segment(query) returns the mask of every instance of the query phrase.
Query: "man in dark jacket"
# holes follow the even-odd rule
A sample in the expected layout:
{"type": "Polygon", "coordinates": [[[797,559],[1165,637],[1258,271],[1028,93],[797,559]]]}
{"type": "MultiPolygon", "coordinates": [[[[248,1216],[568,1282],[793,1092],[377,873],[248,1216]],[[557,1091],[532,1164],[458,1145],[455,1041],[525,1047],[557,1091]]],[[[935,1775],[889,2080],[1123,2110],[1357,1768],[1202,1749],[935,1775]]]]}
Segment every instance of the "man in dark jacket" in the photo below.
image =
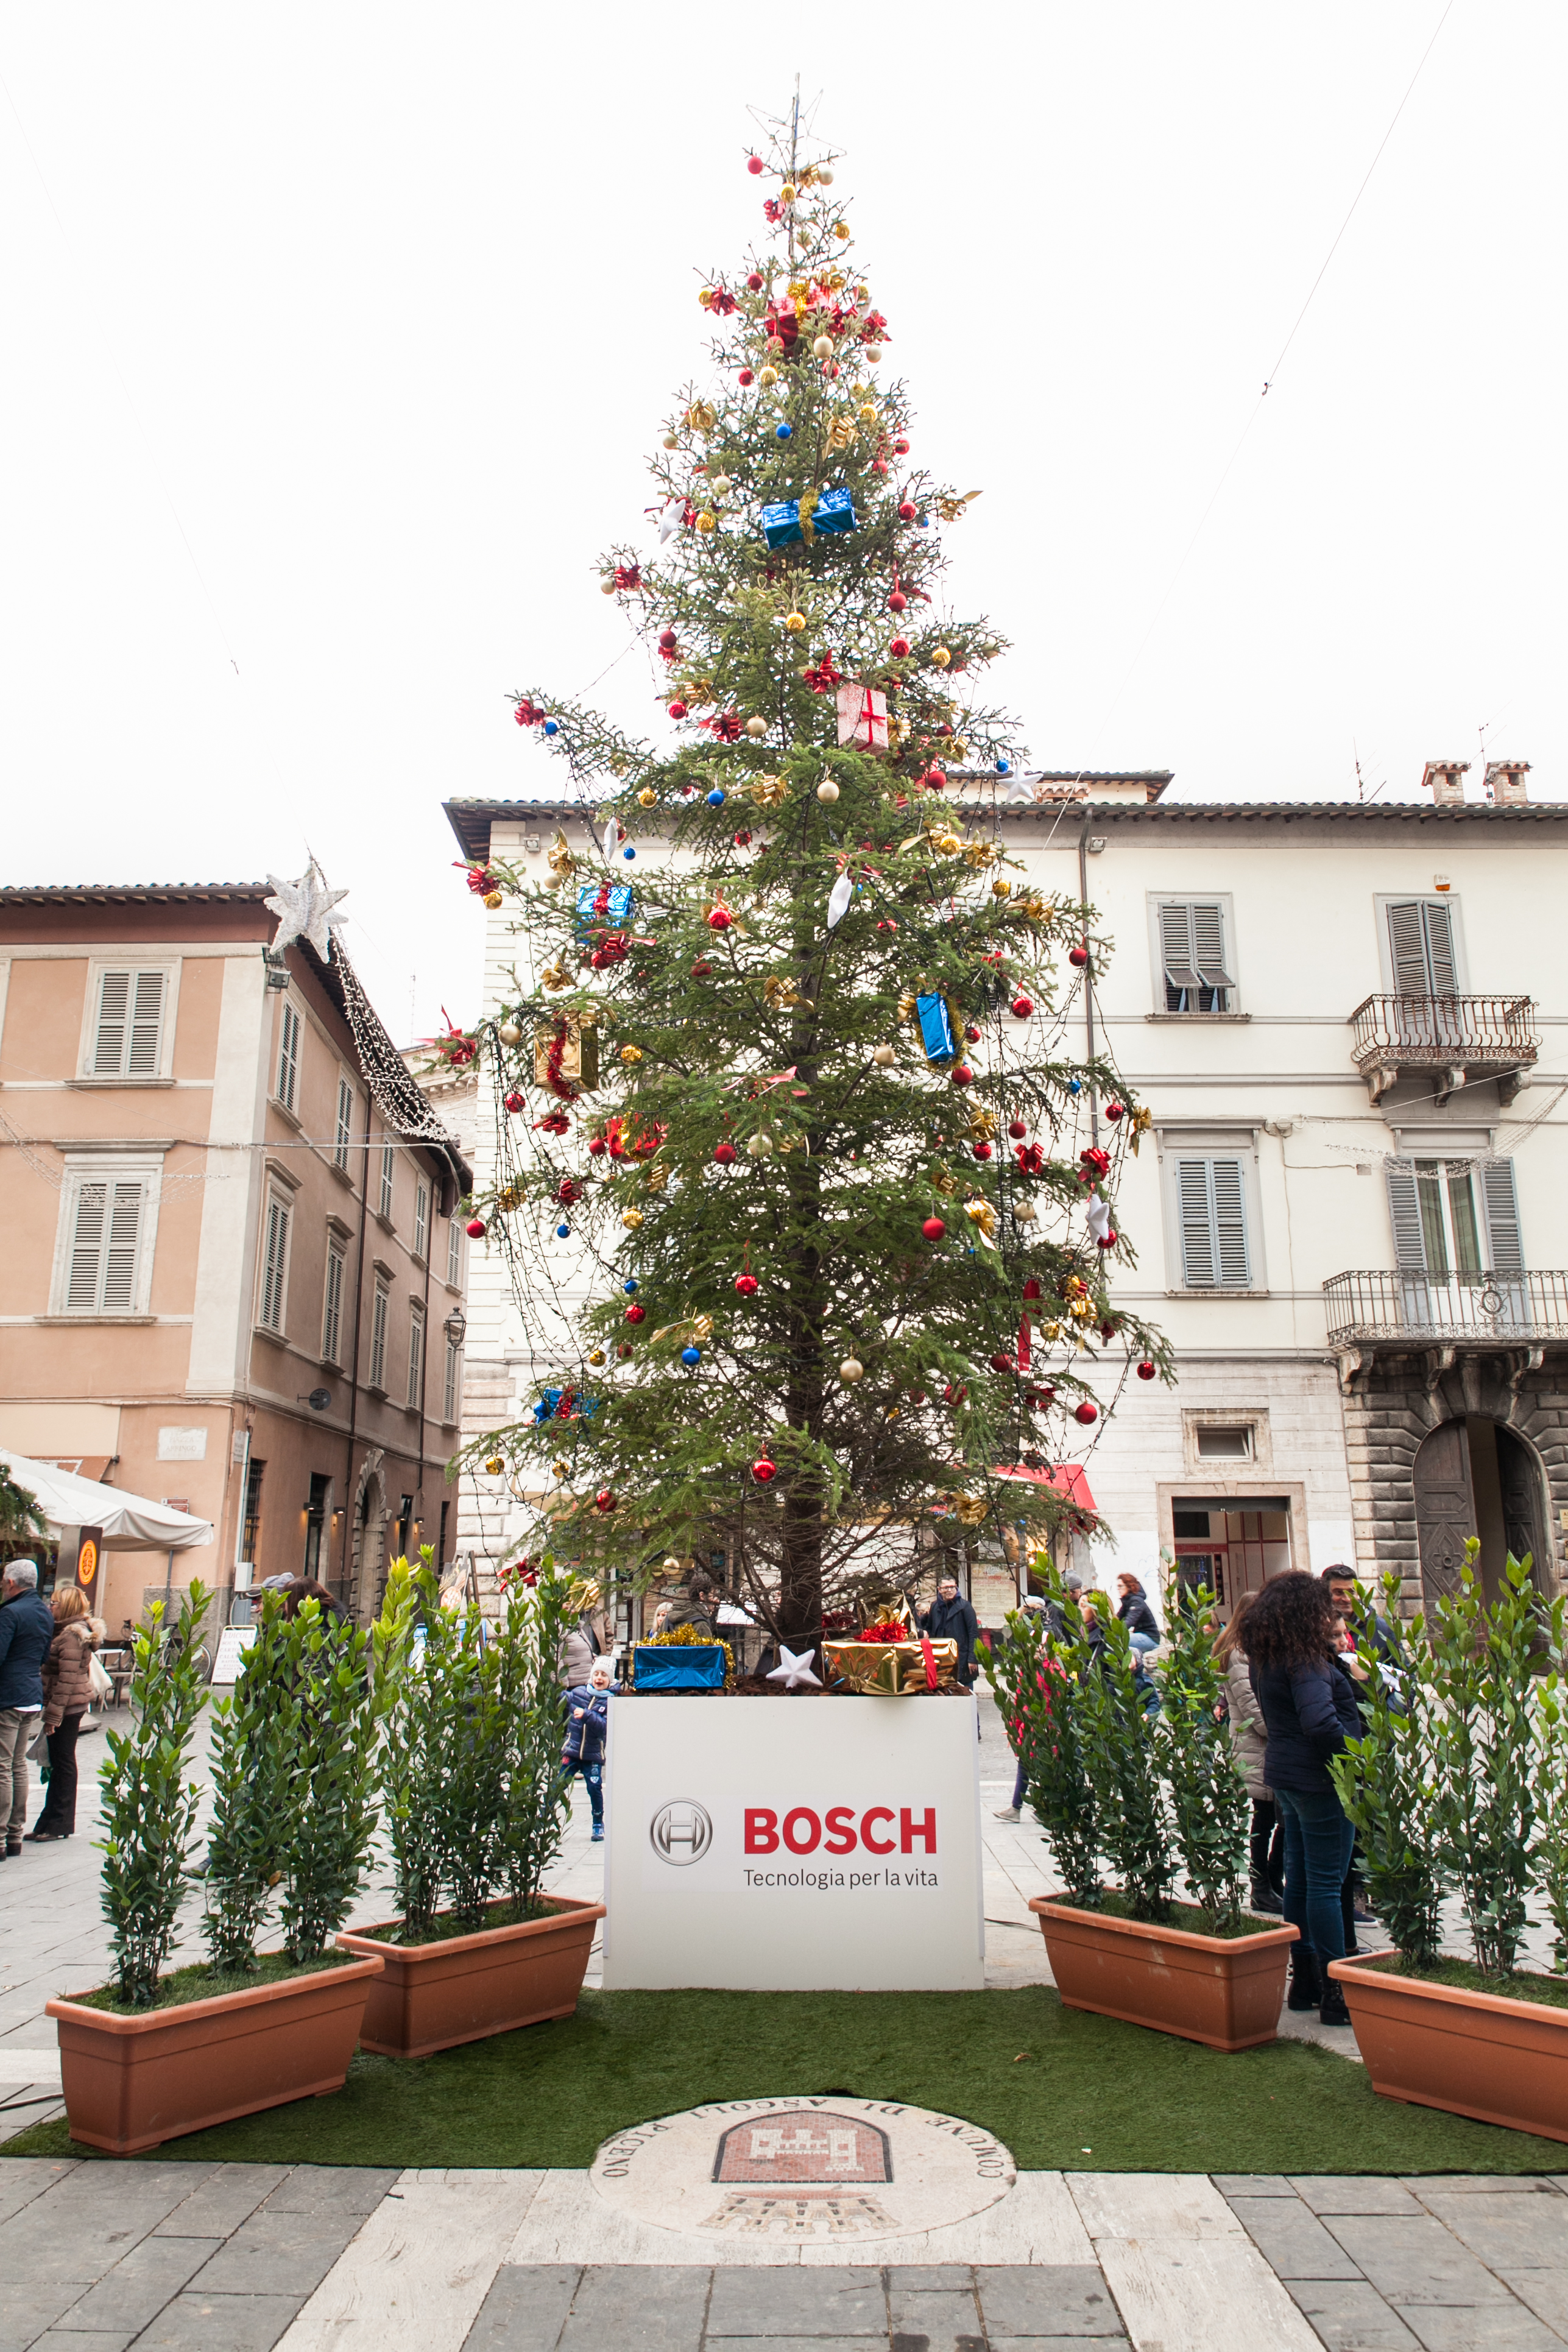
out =
{"type": "Polygon", "coordinates": [[[720,1638],[717,1630],[718,1594],[712,1577],[706,1570],[697,1570],[692,1573],[685,1598],[678,1594],[664,1622],[664,1631],[688,1626],[702,1642],[714,1643],[720,1638]]]}
{"type": "Polygon", "coordinates": [[[950,1639],[958,1643],[958,1659],[955,1680],[965,1688],[972,1687],[975,1677],[974,1652],[978,1634],[977,1620],[971,1602],[960,1595],[955,1577],[946,1573],[939,1579],[936,1599],[924,1612],[918,1612],[918,1622],[931,1640],[950,1639]]]}
{"type": "Polygon", "coordinates": [[[32,1559],[10,1562],[0,1583],[0,1829],[4,1829],[4,1854],[8,1859],[21,1853],[29,1790],[26,1749],[41,1725],[44,1698],[41,1671],[57,1630],[51,1611],[37,1594],[37,1566],[32,1559]]]}

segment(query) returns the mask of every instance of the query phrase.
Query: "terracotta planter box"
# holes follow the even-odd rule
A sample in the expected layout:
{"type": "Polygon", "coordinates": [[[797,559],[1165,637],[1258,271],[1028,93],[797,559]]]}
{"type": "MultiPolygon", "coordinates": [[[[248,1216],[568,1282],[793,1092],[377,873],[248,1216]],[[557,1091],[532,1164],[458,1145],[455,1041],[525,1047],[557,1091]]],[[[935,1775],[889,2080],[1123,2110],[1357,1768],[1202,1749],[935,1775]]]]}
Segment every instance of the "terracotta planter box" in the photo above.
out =
{"type": "Polygon", "coordinates": [[[545,1897],[555,1915],[418,1946],[405,1947],[378,1940],[397,1927],[395,1920],[337,1937],[342,1948],[375,1958],[383,1972],[370,1990],[361,2037],[363,2049],[378,2054],[412,2058],[574,2012],[592,1945],[595,1924],[605,1916],[605,1906],[566,1897],[545,1897]]]}
{"type": "Polygon", "coordinates": [[[341,2090],[356,2044],[366,1998],[382,1963],[369,1958],[166,2009],[120,2016],[65,1998],[48,2000],[46,2013],[58,2021],[64,2096],[72,2138],[116,2156],[138,2154],[180,2136],[303,2097],[341,2090]]]}
{"type": "Polygon", "coordinates": [[[1298,1931],[1289,1925],[1235,1938],[1221,1938],[1077,1908],[1060,1895],[1031,1898],[1028,1907],[1039,1916],[1054,1979],[1064,2004],[1195,2041],[1225,2053],[1239,2051],[1275,2040],[1284,1996],[1288,1953],[1298,1931]]]}
{"type": "Polygon", "coordinates": [[[1568,2141],[1568,2009],[1381,1973],[1366,1963],[1396,1956],[1391,1951],[1330,1962],[1329,1974],[1341,1981],[1372,2087],[1382,2095],[1434,2107],[1560,2141],[1568,2141]]]}

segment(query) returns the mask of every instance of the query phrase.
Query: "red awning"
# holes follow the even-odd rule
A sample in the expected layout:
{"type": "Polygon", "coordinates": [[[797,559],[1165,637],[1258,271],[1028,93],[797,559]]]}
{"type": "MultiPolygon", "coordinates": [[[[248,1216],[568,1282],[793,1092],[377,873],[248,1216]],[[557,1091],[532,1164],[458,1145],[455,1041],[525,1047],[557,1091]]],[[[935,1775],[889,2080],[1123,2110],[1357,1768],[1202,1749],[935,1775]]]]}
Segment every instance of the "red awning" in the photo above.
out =
{"type": "Polygon", "coordinates": [[[1054,1489],[1084,1512],[1098,1516],[1098,1508],[1081,1466],[1068,1464],[1047,1469],[1000,1466],[993,1473],[997,1478],[1013,1479],[1047,1486],[1054,1489]]]}

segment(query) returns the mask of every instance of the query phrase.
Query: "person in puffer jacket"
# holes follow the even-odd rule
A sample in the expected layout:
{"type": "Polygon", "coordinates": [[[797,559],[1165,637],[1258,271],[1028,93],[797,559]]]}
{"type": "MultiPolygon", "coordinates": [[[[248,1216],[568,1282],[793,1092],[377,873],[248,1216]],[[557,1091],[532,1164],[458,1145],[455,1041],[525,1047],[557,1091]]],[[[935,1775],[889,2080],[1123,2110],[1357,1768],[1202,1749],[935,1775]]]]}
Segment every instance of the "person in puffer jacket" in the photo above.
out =
{"type": "Polygon", "coordinates": [[[566,1694],[566,1734],[563,1755],[568,1780],[581,1773],[588,1793],[592,1818],[592,1842],[603,1841],[603,1767],[605,1752],[612,1667],[609,1658],[595,1658],[587,1681],[566,1694]]]}
{"type": "Polygon", "coordinates": [[[46,1803],[26,1842],[52,1842],[74,1835],[78,1778],[76,1748],[82,1719],[95,1700],[89,1659],[105,1640],[106,1624],[89,1615],[85,1595],[74,1583],[57,1588],[48,1603],[57,1629],[41,1671],[44,1697],[43,1725],[47,1737],[48,1779],[46,1803]]]}

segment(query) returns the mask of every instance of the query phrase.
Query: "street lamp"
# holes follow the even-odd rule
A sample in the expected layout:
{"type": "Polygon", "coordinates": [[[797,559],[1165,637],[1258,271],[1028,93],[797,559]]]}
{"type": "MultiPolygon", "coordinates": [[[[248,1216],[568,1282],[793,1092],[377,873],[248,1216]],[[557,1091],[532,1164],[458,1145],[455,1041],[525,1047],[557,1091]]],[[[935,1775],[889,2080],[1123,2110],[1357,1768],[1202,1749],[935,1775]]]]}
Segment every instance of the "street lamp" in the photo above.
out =
{"type": "Polygon", "coordinates": [[[446,1318],[442,1328],[447,1339],[455,1349],[461,1349],[465,1339],[467,1328],[466,1318],[462,1306],[456,1306],[446,1318]]]}

